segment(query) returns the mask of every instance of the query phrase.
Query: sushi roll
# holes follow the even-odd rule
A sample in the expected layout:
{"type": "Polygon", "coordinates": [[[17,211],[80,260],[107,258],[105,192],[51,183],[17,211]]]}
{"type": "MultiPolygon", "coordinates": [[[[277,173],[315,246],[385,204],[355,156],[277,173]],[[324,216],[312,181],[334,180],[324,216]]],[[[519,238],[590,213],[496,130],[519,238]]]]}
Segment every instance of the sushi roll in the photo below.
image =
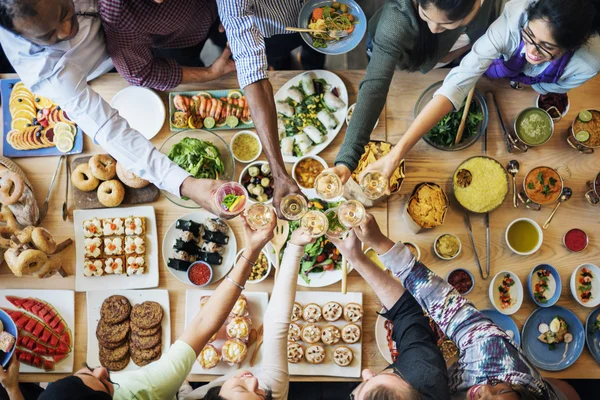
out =
{"type": "MultiPolygon", "coordinates": [[[[228,244],[229,238],[229,237],[221,232],[215,232],[209,231],[207,230],[203,236],[203,240],[207,242],[214,242],[221,245],[225,245],[228,244]]],[[[203,245],[205,244],[204,242],[203,245]]]]}
{"type": "Polygon", "coordinates": [[[308,72],[301,76],[301,83],[302,89],[304,92],[306,96],[311,96],[315,94],[316,93],[315,86],[313,81],[314,77],[314,75],[312,72],[308,72]]]}
{"type": "Polygon", "coordinates": [[[177,239],[173,247],[174,250],[181,250],[191,255],[196,255],[199,253],[200,249],[195,243],[189,242],[185,242],[181,240],[177,239]]]}
{"type": "Polygon", "coordinates": [[[142,275],[145,271],[145,262],[144,257],[132,255],[126,258],[126,271],[128,276],[135,275],[142,275]]]}
{"type": "Polygon", "coordinates": [[[324,95],[323,99],[325,104],[330,111],[334,112],[345,107],[346,105],[342,100],[331,91],[327,91],[324,95]]]}
{"type": "Polygon", "coordinates": [[[338,122],[333,115],[328,112],[324,110],[322,110],[317,113],[317,119],[322,123],[325,128],[330,129],[334,129],[338,126],[338,122]]]}
{"type": "Polygon", "coordinates": [[[279,139],[282,140],[286,135],[286,129],[284,121],[280,118],[277,119],[278,127],[278,131],[279,139]]]}
{"type": "Polygon", "coordinates": [[[218,218],[211,218],[207,220],[206,220],[204,224],[207,230],[209,231],[216,232],[220,232],[224,234],[228,234],[229,232],[229,227],[222,219],[218,218]]]}
{"type": "Polygon", "coordinates": [[[185,242],[197,243],[199,239],[194,233],[190,231],[178,230],[176,232],[176,238],[185,242]]]}
{"type": "Polygon", "coordinates": [[[304,97],[300,91],[296,88],[293,87],[288,89],[286,93],[287,97],[287,99],[291,99],[293,101],[297,103],[302,103],[304,97]]]}
{"type": "Polygon", "coordinates": [[[87,220],[83,222],[83,227],[84,237],[88,238],[93,237],[98,237],[102,236],[102,226],[101,221],[97,218],[95,218],[91,220],[87,220]]]}
{"type": "Polygon", "coordinates": [[[203,251],[209,253],[217,253],[222,256],[225,252],[225,248],[223,246],[213,242],[205,242],[202,246],[201,251],[203,251]]]}
{"type": "Polygon", "coordinates": [[[125,254],[129,255],[132,254],[136,254],[141,255],[145,253],[145,241],[144,237],[136,236],[127,236],[125,239],[125,254]]]}
{"type": "Polygon", "coordinates": [[[168,267],[179,271],[187,271],[191,265],[193,263],[192,262],[176,259],[170,258],[168,261],[168,267]]]}
{"type": "Polygon", "coordinates": [[[104,260],[104,272],[107,274],[113,274],[117,275],[124,274],[124,270],[125,266],[124,259],[123,257],[110,257],[104,260]]]}
{"type": "Polygon", "coordinates": [[[120,236],[124,234],[124,220],[121,218],[108,218],[102,220],[102,227],[104,236],[120,236]]]}
{"type": "Polygon", "coordinates": [[[307,134],[303,133],[294,136],[294,140],[295,146],[297,146],[299,149],[302,155],[306,154],[312,145],[312,141],[307,134]]]}
{"type": "Polygon", "coordinates": [[[125,219],[125,235],[129,236],[136,235],[141,235],[145,234],[145,221],[144,217],[129,217],[125,219]]]}
{"type": "Polygon", "coordinates": [[[84,276],[88,277],[97,276],[101,276],[104,274],[103,265],[103,259],[87,259],[87,257],[84,261],[84,276]]]}
{"type": "MultiPolygon", "coordinates": [[[[187,220],[177,220],[176,225],[176,229],[183,231],[190,232],[195,236],[197,237],[201,237],[203,233],[203,229],[204,229],[202,225],[193,221],[187,220]]],[[[185,240],[188,241],[190,240],[185,240]]]]}
{"type": "Polygon", "coordinates": [[[220,254],[216,253],[209,253],[201,251],[198,256],[198,260],[203,261],[211,265],[221,265],[223,261],[223,257],[220,254]]]}
{"type": "Polygon", "coordinates": [[[276,104],[276,108],[278,113],[290,118],[294,115],[294,109],[292,106],[285,102],[277,102],[276,104]]]}
{"type": "Polygon", "coordinates": [[[85,253],[85,257],[90,258],[100,258],[102,254],[102,239],[98,237],[92,238],[86,238],[84,241],[85,253]]]}
{"type": "Polygon", "coordinates": [[[303,132],[308,135],[311,140],[316,144],[319,144],[325,141],[325,136],[315,127],[311,125],[309,125],[304,127],[303,132]]]}
{"type": "Polygon", "coordinates": [[[191,263],[196,261],[197,259],[196,255],[190,254],[184,250],[173,249],[175,250],[172,254],[172,259],[189,262],[191,263]]]}
{"type": "Polygon", "coordinates": [[[294,138],[292,137],[285,137],[281,140],[281,144],[282,154],[284,155],[293,156],[294,142],[294,138]]]}
{"type": "Polygon", "coordinates": [[[108,256],[122,255],[124,254],[123,241],[123,237],[116,237],[112,238],[104,238],[104,254],[108,256]]]}

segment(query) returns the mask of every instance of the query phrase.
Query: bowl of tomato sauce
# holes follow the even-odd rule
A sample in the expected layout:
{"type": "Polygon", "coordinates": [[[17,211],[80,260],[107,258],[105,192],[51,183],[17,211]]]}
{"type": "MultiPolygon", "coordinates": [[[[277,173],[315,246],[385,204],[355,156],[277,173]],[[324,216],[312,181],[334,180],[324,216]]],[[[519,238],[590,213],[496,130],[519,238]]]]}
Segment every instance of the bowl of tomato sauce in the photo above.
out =
{"type": "Polygon", "coordinates": [[[188,278],[192,284],[196,286],[201,287],[208,285],[212,280],[213,274],[213,270],[211,266],[207,263],[202,261],[196,261],[190,265],[187,272],[188,278]]]}
{"type": "Polygon", "coordinates": [[[474,286],[474,278],[471,272],[467,270],[462,268],[452,270],[447,277],[447,282],[451,284],[461,295],[465,295],[471,292],[474,286]]]}

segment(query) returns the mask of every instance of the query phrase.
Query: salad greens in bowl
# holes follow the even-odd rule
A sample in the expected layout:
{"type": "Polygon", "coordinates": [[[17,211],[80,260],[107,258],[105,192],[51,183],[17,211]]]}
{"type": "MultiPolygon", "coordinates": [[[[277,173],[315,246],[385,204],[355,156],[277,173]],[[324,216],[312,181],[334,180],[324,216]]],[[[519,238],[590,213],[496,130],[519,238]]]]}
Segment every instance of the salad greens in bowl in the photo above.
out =
{"type": "MultiPolygon", "coordinates": [[[[203,130],[188,130],[176,133],[169,137],[160,147],[160,152],[166,155],[174,162],[196,178],[231,180],[235,174],[235,164],[232,153],[227,143],[219,136],[211,132],[203,130]]],[[[195,202],[187,198],[181,198],[162,189],[163,195],[173,203],[186,208],[201,208],[195,202]]]]}

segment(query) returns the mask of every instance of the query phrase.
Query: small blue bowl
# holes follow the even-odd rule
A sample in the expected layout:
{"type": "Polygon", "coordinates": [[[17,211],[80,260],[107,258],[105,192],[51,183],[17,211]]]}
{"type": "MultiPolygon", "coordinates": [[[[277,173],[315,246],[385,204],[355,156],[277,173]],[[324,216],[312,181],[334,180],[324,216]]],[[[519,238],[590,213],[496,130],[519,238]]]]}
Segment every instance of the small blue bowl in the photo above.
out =
{"type": "Polygon", "coordinates": [[[552,266],[548,264],[540,264],[533,268],[528,277],[527,283],[529,295],[537,306],[545,308],[550,307],[556,304],[560,297],[562,288],[562,284],[560,275],[556,269],[552,266]],[[532,280],[536,279],[535,274],[539,269],[543,269],[549,271],[555,282],[555,291],[552,297],[547,300],[547,302],[543,303],[539,301],[535,298],[533,289],[535,284],[532,280]]]}
{"type": "MultiPolygon", "coordinates": [[[[313,49],[323,54],[334,55],[344,54],[354,49],[360,43],[366,32],[367,26],[367,19],[365,13],[355,0],[338,0],[338,2],[345,4],[349,7],[350,11],[357,23],[354,27],[354,31],[346,37],[334,43],[327,43],[327,48],[317,48],[313,46],[313,37],[308,33],[300,33],[303,40],[313,49]]],[[[314,9],[319,7],[330,6],[333,4],[333,0],[309,0],[304,5],[299,13],[298,22],[298,27],[303,28],[308,28],[311,16],[314,9]]]]}
{"type": "Polygon", "coordinates": [[[16,326],[13,321],[7,313],[0,309],[0,320],[4,326],[4,330],[15,337],[15,344],[10,352],[6,353],[0,351],[0,364],[2,368],[5,368],[8,364],[15,350],[16,346],[16,342],[18,339],[18,331],[16,326]]]}
{"type": "Polygon", "coordinates": [[[187,272],[187,276],[190,283],[197,287],[203,287],[211,283],[213,278],[213,270],[210,264],[207,263],[203,261],[197,261],[193,263],[192,263],[188,269],[187,272]],[[202,265],[207,266],[210,272],[210,276],[208,280],[205,284],[200,285],[196,284],[191,280],[189,276],[190,272],[195,265],[202,265]]]}

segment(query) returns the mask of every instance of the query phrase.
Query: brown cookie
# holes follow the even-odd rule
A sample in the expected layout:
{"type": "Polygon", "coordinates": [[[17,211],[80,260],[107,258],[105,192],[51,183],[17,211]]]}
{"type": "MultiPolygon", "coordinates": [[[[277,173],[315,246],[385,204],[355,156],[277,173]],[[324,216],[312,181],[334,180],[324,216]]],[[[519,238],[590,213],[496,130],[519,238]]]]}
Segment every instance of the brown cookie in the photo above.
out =
{"type": "Polygon", "coordinates": [[[154,359],[162,353],[162,342],[152,348],[146,349],[139,349],[133,346],[130,346],[131,356],[139,360],[147,360],[154,359]]]}
{"type": "Polygon", "coordinates": [[[139,357],[132,354],[131,358],[136,365],[140,367],[142,367],[160,359],[160,358],[162,354],[159,354],[155,357],[147,360],[139,357]]]}
{"type": "Polygon", "coordinates": [[[129,355],[129,344],[126,340],[122,345],[114,349],[109,349],[100,345],[99,348],[99,357],[102,364],[103,361],[114,362],[121,360],[129,355]]]}
{"type": "Polygon", "coordinates": [[[161,343],[162,337],[162,330],[158,330],[160,331],[156,334],[151,336],[139,336],[135,334],[132,334],[130,340],[132,347],[135,347],[136,349],[143,350],[152,348],[161,343]]]}
{"type": "Polygon", "coordinates": [[[117,348],[122,346],[124,343],[128,343],[128,338],[126,337],[123,341],[114,343],[106,342],[103,341],[99,339],[98,340],[99,345],[107,349],[112,350],[117,349],[117,348]]]}
{"type": "Polygon", "coordinates": [[[148,329],[153,328],[160,324],[162,320],[163,316],[163,311],[162,307],[158,303],[151,301],[147,301],[140,304],[135,305],[132,309],[130,316],[132,324],[133,324],[142,329],[148,329]]]}
{"type": "Polygon", "coordinates": [[[120,371],[126,368],[130,362],[130,358],[129,353],[127,356],[120,360],[116,361],[100,360],[101,365],[110,370],[111,372],[120,371]]]}
{"type": "Polygon", "coordinates": [[[101,318],[98,323],[96,333],[97,338],[102,342],[115,343],[122,342],[127,336],[130,330],[130,324],[128,319],[118,324],[111,325],[101,318]]]}
{"type": "Polygon", "coordinates": [[[137,335],[138,336],[151,336],[155,335],[162,329],[161,325],[157,325],[156,327],[148,329],[143,329],[137,326],[132,324],[131,329],[132,333],[137,335]]]}
{"type": "Polygon", "coordinates": [[[103,303],[100,312],[101,316],[107,324],[116,324],[120,323],[129,318],[132,309],[131,305],[129,301],[126,297],[118,295],[114,295],[107,298],[103,303]]]}

